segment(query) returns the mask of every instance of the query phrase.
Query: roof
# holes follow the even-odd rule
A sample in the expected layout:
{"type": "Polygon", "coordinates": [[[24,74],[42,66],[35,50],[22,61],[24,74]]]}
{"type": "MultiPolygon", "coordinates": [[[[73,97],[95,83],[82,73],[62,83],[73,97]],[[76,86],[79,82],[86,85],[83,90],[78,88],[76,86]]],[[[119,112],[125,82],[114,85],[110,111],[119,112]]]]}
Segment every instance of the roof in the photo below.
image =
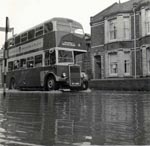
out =
{"type": "Polygon", "coordinates": [[[135,3],[139,3],[144,0],[132,0],[122,3],[115,3],[110,6],[97,14],[95,16],[91,17],[91,22],[97,22],[103,20],[104,20],[105,17],[116,14],[117,13],[123,13],[132,12],[133,10],[133,4],[135,3]]]}

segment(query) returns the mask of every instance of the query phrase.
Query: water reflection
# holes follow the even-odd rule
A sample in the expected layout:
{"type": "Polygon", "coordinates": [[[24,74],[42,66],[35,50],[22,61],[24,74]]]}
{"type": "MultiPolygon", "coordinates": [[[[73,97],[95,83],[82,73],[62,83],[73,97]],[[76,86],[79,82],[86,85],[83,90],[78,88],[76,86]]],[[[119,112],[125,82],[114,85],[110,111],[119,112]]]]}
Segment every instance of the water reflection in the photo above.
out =
{"type": "Polygon", "coordinates": [[[136,93],[130,92],[123,93],[121,92],[105,92],[96,91],[92,92],[81,92],[77,93],[73,92],[59,93],[58,94],[54,93],[50,94],[46,93],[8,93],[6,98],[0,98],[0,145],[27,145],[34,145],[36,146],[41,145],[56,146],[65,144],[70,146],[74,144],[76,145],[83,142],[88,141],[93,145],[112,144],[112,145],[133,144],[150,144],[150,98],[150,94],[141,93],[135,92],[136,93]]]}

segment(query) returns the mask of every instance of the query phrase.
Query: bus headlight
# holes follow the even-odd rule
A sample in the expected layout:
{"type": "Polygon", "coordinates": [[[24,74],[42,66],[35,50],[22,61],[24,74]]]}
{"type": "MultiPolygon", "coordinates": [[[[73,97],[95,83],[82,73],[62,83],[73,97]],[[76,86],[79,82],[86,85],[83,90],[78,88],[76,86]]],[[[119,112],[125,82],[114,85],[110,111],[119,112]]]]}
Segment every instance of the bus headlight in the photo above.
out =
{"type": "Polygon", "coordinates": [[[65,72],[63,72],[62,75],[63,79],[64,78],[67,76],[65,72]]]}

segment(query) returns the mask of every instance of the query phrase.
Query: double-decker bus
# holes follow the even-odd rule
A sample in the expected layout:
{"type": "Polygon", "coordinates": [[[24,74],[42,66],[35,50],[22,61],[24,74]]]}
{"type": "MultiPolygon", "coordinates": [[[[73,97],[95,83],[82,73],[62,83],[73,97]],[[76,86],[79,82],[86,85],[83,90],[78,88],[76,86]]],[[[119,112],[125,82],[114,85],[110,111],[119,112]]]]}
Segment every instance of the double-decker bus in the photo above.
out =
{"type": "Polygon", "coordinates": [[[84,90],[88,88],[88,78],[86,73],[82,72],[80,67],[77,63],[76,57],[80,54],[86,52],[86,46],[84,38],[84,33],[83,28],[81,24],[73,20],[65,18],[54,18],[38,25],[11,38],[7,42],[8,46],[7,55],[8,53],[7,66],[7,80],[6,84],[9,89],[41,88],[47,91],[52,90],[56,90],[60,88],[66,87],[72,89],[80,89],[84,90]]]}

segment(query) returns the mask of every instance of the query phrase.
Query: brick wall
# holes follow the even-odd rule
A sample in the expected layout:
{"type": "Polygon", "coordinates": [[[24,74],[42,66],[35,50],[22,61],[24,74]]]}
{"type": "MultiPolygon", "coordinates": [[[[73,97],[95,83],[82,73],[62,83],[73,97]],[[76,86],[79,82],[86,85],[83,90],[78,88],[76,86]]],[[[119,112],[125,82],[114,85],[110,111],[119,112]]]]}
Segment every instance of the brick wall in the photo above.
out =
{"type": "Polygon", "coordinates": [[[92,80],[89,82],[89,86],[91,89],[102,90],[125,90],[134,91],[132,90],[141,91],[150,91],[150,78],[141,78],[137,79],[113,79],[101,80],[103,79],[99,80],[92,80]]]}
{"type": "Polygon", "coordinates": [[[104,24],[102,24],[104,23],[100,24],[96,26],[91,27],[91,41],[92,39],[91,45],[92,47],[102,45],[104,44],[104,24]]]}

